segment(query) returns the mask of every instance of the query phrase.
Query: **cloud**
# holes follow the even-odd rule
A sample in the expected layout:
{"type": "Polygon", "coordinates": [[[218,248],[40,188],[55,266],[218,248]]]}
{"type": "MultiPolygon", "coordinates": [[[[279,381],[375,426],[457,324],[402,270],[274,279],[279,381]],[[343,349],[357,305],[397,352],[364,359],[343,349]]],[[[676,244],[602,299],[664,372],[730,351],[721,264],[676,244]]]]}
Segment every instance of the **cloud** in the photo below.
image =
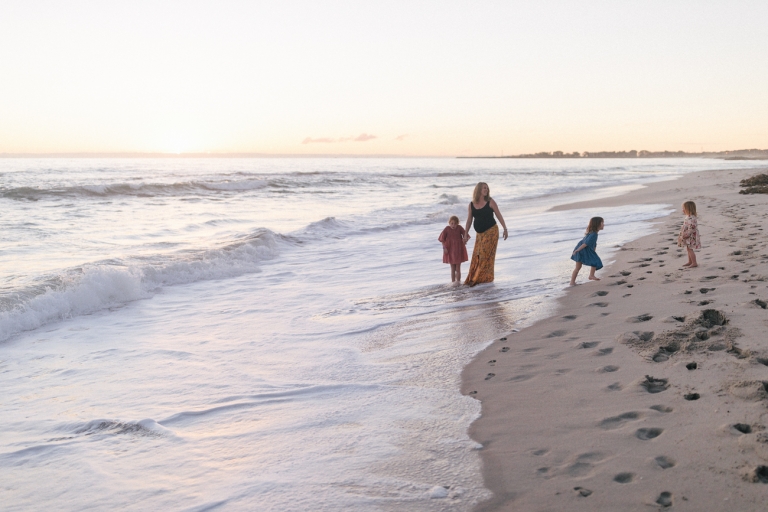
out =
{"type": "Polygon", "coordinates": [[[332,138],[325,137],[321,138],[316,138],[306,137],[302,142],[302,144],[319,143],[339,143],[351,141],[364,142],[377,138],[377,136],[368,134],[367,133],[363,133],[356,137],[341,137],[336,139],[332,138]]]}
{"type": "Polygon", "coordinates": [[[337,141],[331,138],[314,138],[306,137],[302,142],[302,144],[319,143],[332,143],[337,141]]]}
{"type": "Polygon", "coordinates": [[[394,139],[397,141],[402,141],[409,135],[407,134],[403,134],[398,136],[394,139]]]}

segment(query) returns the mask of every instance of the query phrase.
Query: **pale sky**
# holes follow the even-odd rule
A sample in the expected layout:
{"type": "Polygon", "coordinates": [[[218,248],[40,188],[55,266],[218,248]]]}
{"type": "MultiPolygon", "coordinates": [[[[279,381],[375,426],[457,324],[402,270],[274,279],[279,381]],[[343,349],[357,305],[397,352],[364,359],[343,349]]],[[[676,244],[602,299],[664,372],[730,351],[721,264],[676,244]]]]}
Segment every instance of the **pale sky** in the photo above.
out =
{"type": "Polygon", "coordinates": [[[1,0],[0,5],[0,153],[45,152],[249,152],[274,154],[493,155],[544,151],[655,150],[717,150],[768,147],[768,4],[765,0],[525,1],[289,1],[75,1],[1,0]]]}

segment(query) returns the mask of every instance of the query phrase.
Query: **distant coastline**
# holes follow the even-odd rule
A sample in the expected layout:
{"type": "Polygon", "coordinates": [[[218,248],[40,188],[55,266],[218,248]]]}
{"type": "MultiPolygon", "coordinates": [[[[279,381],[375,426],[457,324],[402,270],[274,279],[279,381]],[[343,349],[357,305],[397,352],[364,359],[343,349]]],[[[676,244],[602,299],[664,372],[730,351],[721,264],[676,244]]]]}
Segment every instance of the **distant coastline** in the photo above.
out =
{"type": "Polygon", "coordinates": [[[713,152],[698,152],[694,153],[681,151],[654,151],[638,150],[622,151],[579,152],[565,153],[560,151],[501,156],[460,156],[456,158],[482,158],[491,159],[495,158],[512,159],[543,159],[582,158],[679,158],[683,157],[692,158],[715,158],[727,160],[768,160],[768,150],[760,149],[746,149],[740,150],[713,152]]]}

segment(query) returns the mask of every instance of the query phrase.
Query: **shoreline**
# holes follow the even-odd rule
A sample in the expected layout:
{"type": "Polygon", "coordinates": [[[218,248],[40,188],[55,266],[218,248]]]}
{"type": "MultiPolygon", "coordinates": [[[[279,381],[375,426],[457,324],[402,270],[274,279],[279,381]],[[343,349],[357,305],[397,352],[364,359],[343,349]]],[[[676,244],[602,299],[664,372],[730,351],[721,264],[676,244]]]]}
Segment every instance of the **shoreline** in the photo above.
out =
{"type": "MultiPolygon", "coordinates": [[[[763,510],[768,473],[768,387],[768,345],[762,346],[762,334],[767,324],[768,277],[768,248],[762,226],[768,207],[768,196],[739,196],[739,180],[766,170],[754,168],[694,172],[671,181],[655,182],[623,195],[556,206],[551,211],[650,203],[679,205],[689,199],[697,203],[703,242],[698,269],[680,270],[684,252],[675,245],[683,214],[677,213],[655,220],[656,232],[623,245],[615,254],[615,261],[597,273],[603,280],[575,286],[555,301],[554,315],[494,341],[463,369],[461,392],[481,401],[481,416],[470,425],[469,436],[480,444],[484,483],[494,497],[476,506],[475,510],[634,510],[648,506],[664,509],[673,506],[682,510],[763,510]]],[[[585,283],[587,271],[582,269],[579,282],[585,283]]]]}

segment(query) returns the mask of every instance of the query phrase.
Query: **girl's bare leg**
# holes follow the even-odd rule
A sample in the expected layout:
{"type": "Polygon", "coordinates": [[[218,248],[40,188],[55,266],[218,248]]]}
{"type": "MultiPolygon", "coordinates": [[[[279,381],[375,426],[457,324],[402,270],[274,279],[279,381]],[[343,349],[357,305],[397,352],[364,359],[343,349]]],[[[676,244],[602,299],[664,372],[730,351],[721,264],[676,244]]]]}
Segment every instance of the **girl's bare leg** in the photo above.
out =
{"type": "Polygon", "coordinates": [[[682,267],[689,267],[692,265],[691,254],[691,250],[686,247],[687,251],[688,260],[684,265],[683,263],[682,267]]]}
{"type": "Polygon", "coordinates": [[[457,275],[456,277],[457,272],[457,268],[456,270],[457,265],[455,264],[450,264],[451,274],[451,281],[454,282],[457,280],[457,275]]]}
{"type": "Polygon", "coordinates": [[[455,265],[456,268],[455,273],[456,278],[456,282],[460,283],[461,281],[461,273],[460,266],[461,264],[460,263],[455,265]]]}
{"type": "Polygon", "coordinates": [[[687,249],[689,261],[690,262],[689,267],[690,268],[698,267],[696,257],[694,250],[689,247],[687,249]]]}
{"type": "Polygon", "coordinates": [[[570,286],[575,286],[576,284],[576,279],[579,272],[582,266],[582,262],[576,262],[576,265],[571,277],[570,286]]]}
{"type": "Polygon", "coordinates": [[[595,276],[596,268],[597,267],[591,267],[591,270],[588,279],[591,280],[595,281],[599,281],[600,279],[595,276]]]}

